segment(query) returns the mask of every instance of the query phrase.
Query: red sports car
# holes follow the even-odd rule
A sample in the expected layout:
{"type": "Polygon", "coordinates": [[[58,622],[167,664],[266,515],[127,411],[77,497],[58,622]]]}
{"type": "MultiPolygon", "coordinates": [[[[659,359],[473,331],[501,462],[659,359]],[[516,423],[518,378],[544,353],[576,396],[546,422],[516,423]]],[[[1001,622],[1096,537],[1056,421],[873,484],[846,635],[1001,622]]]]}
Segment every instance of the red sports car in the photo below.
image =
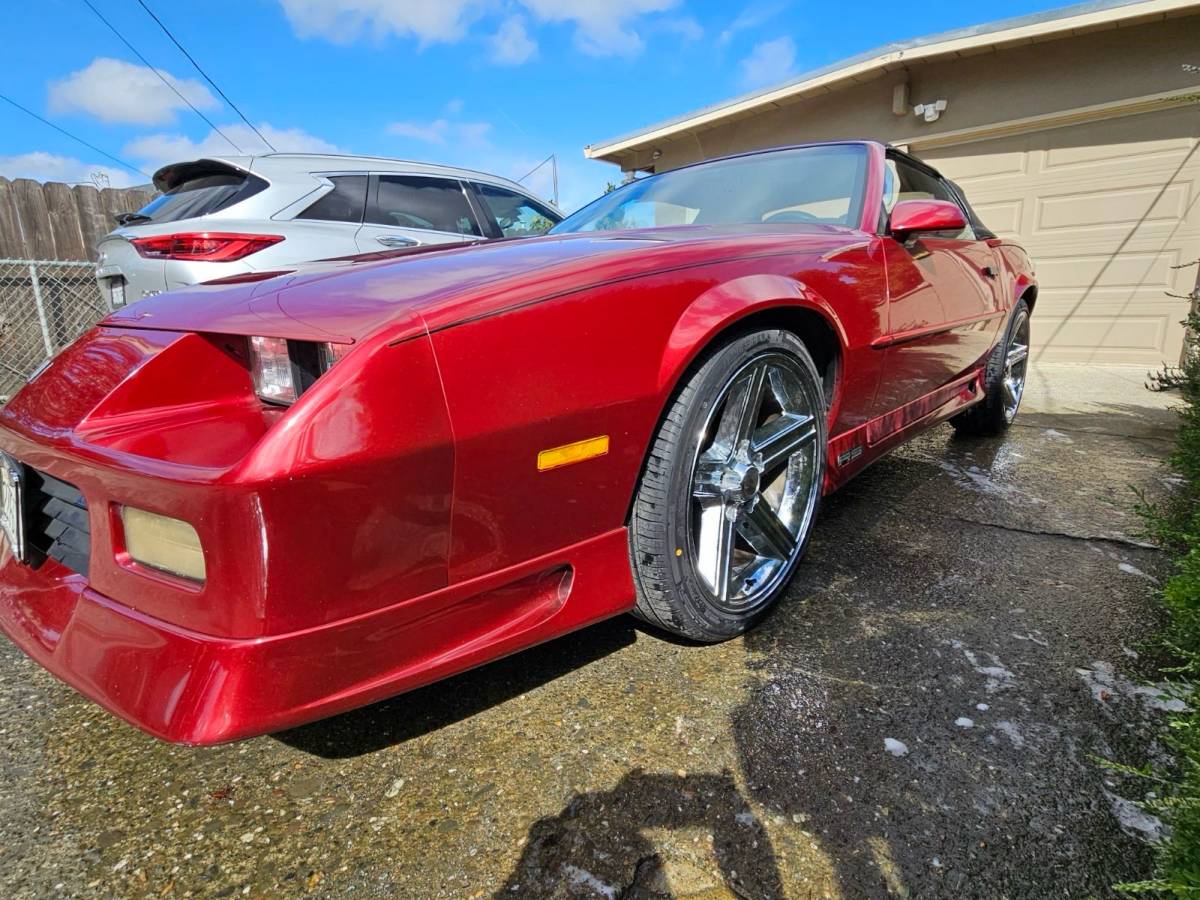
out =
{"type": "Polygon", "coordinates": [[[806,548],[821,498],[899,442],[944,419],[968,434],[997,434],[1011,422],[1022,396],[1036,288],[1026,253],[985,229],[954,184],[914,158],[875,142],[839,142],[748,153],[645,177],[600,198],[543,236],[198,286],[145,300],[116,312],[59,356],[0,412],[0,627],[33,659],[112,712],[165,740],[205,745],[277,730],[395,694],[626,611],[666,630],[701,642],[728,639],[755,624],[781,595],[806,548]]]}

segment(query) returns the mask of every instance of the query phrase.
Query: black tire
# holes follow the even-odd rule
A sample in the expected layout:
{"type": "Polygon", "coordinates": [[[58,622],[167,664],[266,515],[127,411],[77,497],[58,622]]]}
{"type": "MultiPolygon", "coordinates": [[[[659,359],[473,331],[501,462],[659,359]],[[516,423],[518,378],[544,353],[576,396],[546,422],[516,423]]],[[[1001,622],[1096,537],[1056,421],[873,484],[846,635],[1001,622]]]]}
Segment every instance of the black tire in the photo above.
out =
{"type": "MultiPolygon", "coordinates": [[[[1023,328],[1027,349],[1028,345],[1029,311],[1025,299],[1017,302],[1010,317],[1003,339],[999,341],[989,357],[985,371],[985,390],[984,399],[967,410],[951,418],[950,422],[958,433],[965,436],[993,436],[1001,434],[1011,425],[1019,406],[1021,395],[1017,396],[1015,405],[1010,402],[1005,392],[1006,365],[1009,352],[1017,335],[1023,328]]],[[[1025,375],[1023,367],[1021,373],[1022,395],[1025,375]]]]}
{"type": "Polygon", "coordinates": [[[703,642],[720,642],[746,631],[766,614],[783,592],[805,550],[817,514],[825,468],[827,428],[822,381],[805,345],[794,334],[780,330],[761,330],[738,337],[713,350],[682,384],[656,433],[633,504],[630,534],[630,552],[637,597],[635,615],[648,623],[685,638],[703,642]],[[726,413],[718,407],[740,373],[766,361],[786,365],[790,386],[803,390],[804,403],[816,413],[806,429],[815,427],[815,436],[807,439],[801,452],[808,514],[787,528],[796,543],[795,556],[781,565],[760,587],[765,591],[768,581],[774,584],[769,593],[744,610],[730,611],[719,606],[711,588],[700,577],[695,560],[691,528],[694,520],[693,477],[699,454],[711,416],[726,413]],[[818,482],[814,493],[811,488],[812,477],[818,482]]]}

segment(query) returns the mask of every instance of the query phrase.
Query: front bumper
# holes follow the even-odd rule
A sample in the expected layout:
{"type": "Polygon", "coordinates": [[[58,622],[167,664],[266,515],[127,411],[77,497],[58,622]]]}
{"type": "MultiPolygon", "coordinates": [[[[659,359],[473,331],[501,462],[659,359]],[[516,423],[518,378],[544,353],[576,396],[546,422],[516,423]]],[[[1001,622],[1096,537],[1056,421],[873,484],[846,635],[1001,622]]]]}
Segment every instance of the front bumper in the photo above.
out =
{"type": "Polygon", "coordinates": [[[292,633],[247,640],[215,638],[175,626],[133,610],[93,590],[83,578],[50,561],[36,570],[13,560],[7,544],[0,551],[0,629],[44,668],[111,712],[156,737],[184,744],[214,744],[283,729],[404,692],[629,609],[631,594],[625,530],[621,528],[542,558],[366,614],[292,633]]]}
{"type": "Polygon", "coordinates": [[[247,373],[236,354],[241,342],[184,333],[100,327],[68,349],[0,412],[0,448],[23,465],[75,487],[87,509],[88,563],[71,571],[50,558],[33,567],[14,560],[6,542],[0,540],[0,628],[43,666],[110,710],[158,737],[186,743],[214,743],[284,728],[412,688],[629,608],[634,600],[623,528],[469,581],[448,584],[447,564],[453,452],[443,398],[427,340],[409,340],[377,353],[366,347],[355,364],[334,367],[285,414],[265,410],[252,394],[247,373]],[[189,583],[133,563],[123,544],[120,507],[124,505],[179,519],[194,527],[204,552],[206,581],[189,583]]]}

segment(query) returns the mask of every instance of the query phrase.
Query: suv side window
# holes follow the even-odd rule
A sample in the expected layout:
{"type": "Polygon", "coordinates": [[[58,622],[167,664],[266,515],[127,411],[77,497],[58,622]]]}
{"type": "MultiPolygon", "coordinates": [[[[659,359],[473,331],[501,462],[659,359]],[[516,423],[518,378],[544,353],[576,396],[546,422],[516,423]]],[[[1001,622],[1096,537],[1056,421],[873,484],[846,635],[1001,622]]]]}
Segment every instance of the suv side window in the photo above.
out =
{"type": "Polygon", "coordinates": [[[485,211],[494,218],[503,237],[521,237],[542,235],[561,220],[561,216],[523,195],[504,188],[484,183],[472,182],[482,200],[485,211]]]}
{"type": "Polygon", "coordinates": [[[332,176],[328,179],[335,187],[294,217],[302,219],[352,223],[357,224],[362,222],[367,190],[367,175],[351,175],[347,176],[332,176]]]}
{"type": "MultiPolygon", "coordinates": [[[[885,211],[888,215],[897,202],[904,200],[941,200],[953,203],[961,208],[961,204],[955,192],[944,180],[924,170],[912,165],[902,158],[894,158],[889,156],[886,161],[883,202],[885,211]]],[[[965,240],[972,240],[976,238],[969,224],[964,231],[955,236],[965,240]]],[[[965,210],[964,215],[970,222],[970,217],[965,210]]]]}
{"type": "Polygon", "coordinates": [[[368,206],[365,220],[369,223],[412,229],[437,231],[470,236],[483,236],[461,185],[457,180],[428,177],[384,174],[378,176],[373,196],[368,206]]]}

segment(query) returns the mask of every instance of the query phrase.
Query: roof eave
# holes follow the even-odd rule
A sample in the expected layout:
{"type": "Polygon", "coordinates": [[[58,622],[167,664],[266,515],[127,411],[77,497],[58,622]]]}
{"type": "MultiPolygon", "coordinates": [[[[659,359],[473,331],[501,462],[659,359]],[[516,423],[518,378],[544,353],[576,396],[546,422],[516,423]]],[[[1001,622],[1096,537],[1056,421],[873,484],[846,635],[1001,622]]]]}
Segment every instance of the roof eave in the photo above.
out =
{"type": "Polygon", "coordinates": [[[604,142],[585,146],[584,157],[618,163],[621,159],[654,142],[670,140],[766,107],[795,102],[815,93],[825,93],[885,75],[891,69],[942,56],[986,52],[1012,45],[1069,36],[1082,30],[1111,27],[1130,20],[1146,20],[1200,7],[1200,0],[1102,0],[1054,11],[1059,14],[1050,17],[1028,16],[986,25],[877,48],[779,85],[747,94],[604,142]]]}

